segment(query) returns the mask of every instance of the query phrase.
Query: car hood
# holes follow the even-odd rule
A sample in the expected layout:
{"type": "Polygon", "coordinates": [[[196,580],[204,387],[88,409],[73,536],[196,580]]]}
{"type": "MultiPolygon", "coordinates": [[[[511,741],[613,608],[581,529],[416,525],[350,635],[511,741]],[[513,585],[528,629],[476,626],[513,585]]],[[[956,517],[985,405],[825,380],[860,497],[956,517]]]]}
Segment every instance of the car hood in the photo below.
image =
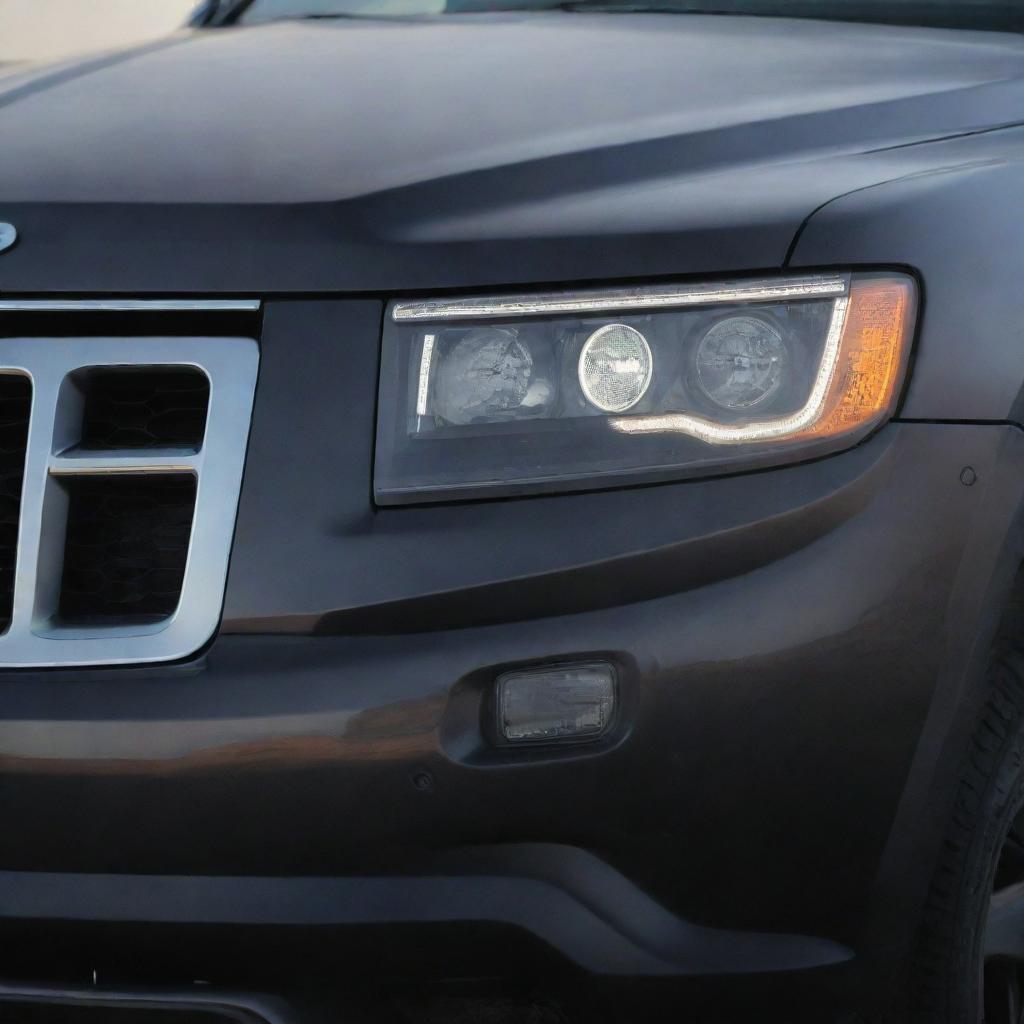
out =
{"type": "Polygon", "coordinates": [[[1024,41],[1015,36],[776,19],[551,12],[458,16],[429,20],[346,20],[188,33],[136,50],[56,67],[15,71],[0,78],[0,218],[18,223],[23,243],[0,262],[0,289],[238,289],[382,289],[586,279],[624,273],[680,273],[778,267],[803,218],[831,197],[893,174],[887,153],[913,143],[989,129],[1016,121],[1021,107],[1024,41]]]}

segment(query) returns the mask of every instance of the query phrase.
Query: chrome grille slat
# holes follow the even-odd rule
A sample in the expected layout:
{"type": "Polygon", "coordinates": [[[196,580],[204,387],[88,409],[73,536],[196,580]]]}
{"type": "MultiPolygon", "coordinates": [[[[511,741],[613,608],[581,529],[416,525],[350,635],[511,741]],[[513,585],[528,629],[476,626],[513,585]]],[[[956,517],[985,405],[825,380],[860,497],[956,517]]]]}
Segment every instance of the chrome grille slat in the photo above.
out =
{"type": "Polygon", "coordinates": [[[49,473],[56,476],[82,474],[185,472],[199,472],[202,464],[201,450],[192,452],[170,449],[117,449],[104,451],[74,450],[51,456],[49,463],[49,473]]]}
{"type": "Polygon", "coordinates": [[[0,338],[0,372],[23,372],[32,379],[33,393],[26,457],[12,617],[9,629],[0,638],[0,667],[124,664],[173,660],[188,656],[209,640],[219,621],[258,366],[258,345],[254,339],[217,337],[45,338],[0,338]],[[62,626],[57,620],[67,499],[60,482],[64,475],[193,472],[198,482],[192,532],[178,607],[171,617],[158,623],[85,627],[62,626]],[[66,384],[70,373],[86,367],[187,366],[200,368],[211,381],[206,434],[200,449],[154,449],[81,450],[74,447],[81,407],[66,384]]]}

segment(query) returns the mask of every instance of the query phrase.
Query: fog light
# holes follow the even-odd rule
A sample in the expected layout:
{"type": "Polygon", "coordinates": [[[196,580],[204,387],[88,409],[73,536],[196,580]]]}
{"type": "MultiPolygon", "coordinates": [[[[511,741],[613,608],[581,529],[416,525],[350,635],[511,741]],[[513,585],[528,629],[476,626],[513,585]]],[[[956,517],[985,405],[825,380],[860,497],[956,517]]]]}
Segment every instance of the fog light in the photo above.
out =
{"type": "Polygon", "coordinates": [[[593,738],[605,732],[612,721],[615,705],[615,672],[608,664],[587,664],[509,673],[500,677],[497,683],[498,729],[501,736],[509,742],[545,742],[593,738]]]}

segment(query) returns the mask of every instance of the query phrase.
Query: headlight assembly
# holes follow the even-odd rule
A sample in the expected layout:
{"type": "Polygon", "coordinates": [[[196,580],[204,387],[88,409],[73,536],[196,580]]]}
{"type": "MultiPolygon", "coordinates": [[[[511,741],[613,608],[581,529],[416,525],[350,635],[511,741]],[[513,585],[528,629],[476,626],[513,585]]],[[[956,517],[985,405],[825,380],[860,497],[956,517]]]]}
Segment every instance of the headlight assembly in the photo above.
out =
{"type": "Polygon", "coordinates": [[[854,444],[892,415],[902,382],[914,326],[917,287],[909,275],[857,273],[619,290],[391,303],[387,316],[381,374],[375,492],[378,503],[391,504],[576,489],[740,470],[811,457],[854,444]]]}

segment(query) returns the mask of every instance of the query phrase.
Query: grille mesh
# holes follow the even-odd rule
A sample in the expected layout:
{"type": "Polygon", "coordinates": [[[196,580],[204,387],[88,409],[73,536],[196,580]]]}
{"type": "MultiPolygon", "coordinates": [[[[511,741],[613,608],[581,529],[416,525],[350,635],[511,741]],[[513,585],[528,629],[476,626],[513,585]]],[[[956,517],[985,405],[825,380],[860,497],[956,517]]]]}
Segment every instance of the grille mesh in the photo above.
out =
{"type": "Polygon", "coordinates": [[[187,446],[197,447],[202,443],[209,402],[209,380],[199,369],[185,367],[96,368],[78,374],[85,397],[81,445],[96,450],[106,449],[187,446]]]}
{"type": "Polygon", "coordinates": [[[63,624],[94,625],[155,622],[172,615],[178,604],[184,574],[196,496],[196,478],[190,474],[163,474],[159,475],[85,476],[66,479],[63,484],[68,491],[69,509],[58,617],[63,624]]]}

